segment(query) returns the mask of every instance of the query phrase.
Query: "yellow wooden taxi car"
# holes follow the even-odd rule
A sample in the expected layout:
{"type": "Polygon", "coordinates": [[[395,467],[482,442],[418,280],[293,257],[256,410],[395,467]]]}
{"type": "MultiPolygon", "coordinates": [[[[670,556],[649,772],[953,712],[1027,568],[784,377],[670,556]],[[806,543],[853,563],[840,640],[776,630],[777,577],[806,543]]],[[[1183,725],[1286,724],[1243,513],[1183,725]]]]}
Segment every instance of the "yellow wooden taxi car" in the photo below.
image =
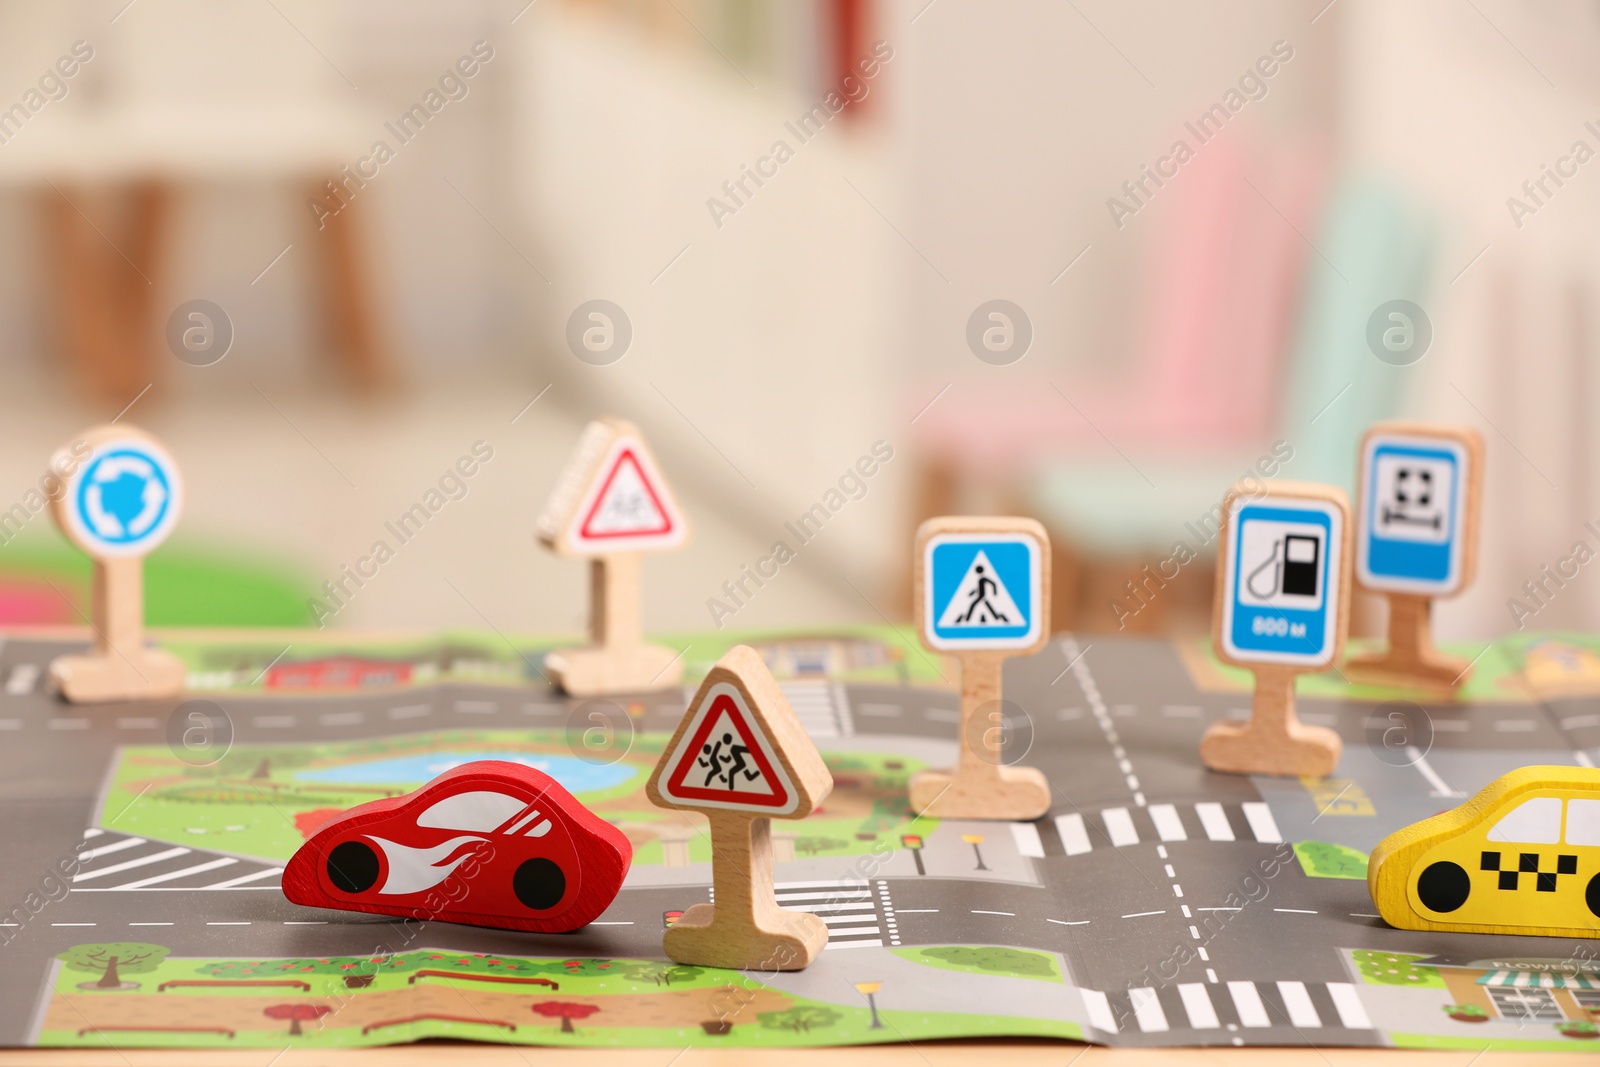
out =
{"type": "Polygon", "coordinates": [[[1600,936],[1600,770],[1567,766],[1532,766],[1504,774],[1460,807],[1411,825],[1385,838],[1371,853],[1368,871],[1369,890],[1382,918],[1399,928],[1585,937],[1600,936]]]}

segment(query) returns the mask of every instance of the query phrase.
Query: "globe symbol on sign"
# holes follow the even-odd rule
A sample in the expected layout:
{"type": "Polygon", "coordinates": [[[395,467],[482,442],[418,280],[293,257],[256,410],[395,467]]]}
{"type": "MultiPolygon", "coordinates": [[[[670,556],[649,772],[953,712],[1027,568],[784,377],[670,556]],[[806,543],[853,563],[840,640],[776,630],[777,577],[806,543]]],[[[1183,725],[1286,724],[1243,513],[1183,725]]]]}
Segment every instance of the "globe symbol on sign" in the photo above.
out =
{"type": "Polygon", "coordinates": [[[96,538],[110,545],[132,546],[149,539],[161,526],[169,511],[172,493],[167,473],[151,456],[130,450],[118,450],[97,458],[84,473],[79,484],[78,509],[85,526],[96,538]]]}

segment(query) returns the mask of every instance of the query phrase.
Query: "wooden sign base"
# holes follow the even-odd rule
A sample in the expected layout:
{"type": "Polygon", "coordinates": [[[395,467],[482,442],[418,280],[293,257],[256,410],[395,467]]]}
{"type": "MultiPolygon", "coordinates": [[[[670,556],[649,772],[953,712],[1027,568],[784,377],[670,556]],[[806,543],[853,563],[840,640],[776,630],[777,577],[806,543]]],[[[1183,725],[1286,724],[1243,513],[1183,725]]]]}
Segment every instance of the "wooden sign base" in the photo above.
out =
{"type": "Polygon", "coordinates": [[[1388,593],[1389,613],[1388,631],[1389,645],[1384,652],[1352,657],[1346,662],[1346,670],[1357,679],[1450,691],[1457,689],[1469,677],[1471,665],[1468,660],[1442,653],[1434,646],[1431,629],[1432,599],[1426,595],[1405,593],[1388,593]]]}
{"type": "Polygon", "coordinates": [[[1051,789],[1043,773],[1034,768],[1004,765],[1001,743],[1005,728],[1001,720],[1001,676],[1006,652],[971,652],[960,653],[962,690],[957,765],[952,771],[922,771],[913,776],[908,793],[912,809],[921,815],[943,818],[999,820],[1034,820],[1048,812],[1051,802],[1051,789]]]}
{"type": "Polygon", "coordinates": [[[666,647],[642,642],[641,595],[642,559],[640,553],[624,553],[591,559],[591,646],[554,651],[546,657],[545,673],[553,683],[572,696],[589,696],[667,688],[679,684],[683,673],[680,654],[666,647]]]}
{"type": "Polygon", "coordinates": [[[187,672],[182,662],[167,652],[143,646],[142,557],[124,557],[95,560],[91,611],[97,629],[93,649],[89,654],[59,657],[50,664],[50,684],[71,703],[95,703],[176,696],[183,691],[187,672]]]}
{"type": "Polygon", "coordinates": [[[736,812],[708,811],[713,852],[714,904],[697,904],[685,911],[663,936],[664,953],[677,963],[743,970],[790,971],[803,969],[815,960],[828,942],[827,925],[814,914],[784,909],[777,905],[773,887],[773,860],[770,819],[736,812]]]}
{"type": "Polygon", "coordinates": [[[1256,679],[1251,718],[1247,723],[1215,722],[1204,734],[1200,747],[1201,761],[1211,770],[1230,773],[1301,777],[1323,777],[1333,773],[1342,752],[1342,741],[1337,733],[1325,727],[1305,725],[1297,719],[1294,702],[1296,668],[1264,664],[1254,668],[1256,679]]]}
{"type": "Polygon", "coordinates": [[[186,677],[186,670],[182,662],[170,654],[156,649],[140,648],[76,656],[61,656],[51,663],[49,676],[52,687],[72,703],[100,703],[124,700],[151,699],[174,696],[182,692],[186,677]]]}

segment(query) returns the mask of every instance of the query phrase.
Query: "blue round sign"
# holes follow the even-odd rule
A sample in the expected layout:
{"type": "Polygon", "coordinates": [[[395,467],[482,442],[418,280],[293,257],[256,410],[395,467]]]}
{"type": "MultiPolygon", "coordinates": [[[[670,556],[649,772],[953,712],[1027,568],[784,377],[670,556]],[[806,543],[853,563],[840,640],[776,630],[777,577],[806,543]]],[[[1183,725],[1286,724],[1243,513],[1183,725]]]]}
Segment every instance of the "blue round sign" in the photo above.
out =
{"type": "Polygon", "coordinates": [[[84,549],[95,555],[129,556],[147,553],[166,539],[176,522],[181,508],[181,483],[174,460],[152,441],[129,437],[103,443],[72,479],[66,502],[67,533],[84,549]]]}

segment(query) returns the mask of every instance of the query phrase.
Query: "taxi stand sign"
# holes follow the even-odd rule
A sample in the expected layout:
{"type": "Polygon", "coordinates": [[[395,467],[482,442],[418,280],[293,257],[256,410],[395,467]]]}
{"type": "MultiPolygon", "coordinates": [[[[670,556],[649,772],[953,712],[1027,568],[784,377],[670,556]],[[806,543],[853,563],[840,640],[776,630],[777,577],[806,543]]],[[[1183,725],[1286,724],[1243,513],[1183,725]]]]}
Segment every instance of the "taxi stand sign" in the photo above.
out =
{"type": "Polygon", "coordinates": [[[1470,582],[1475,556],[1479,471],[1475,433],[1451,429],[1393,424],[1374,427],[1363,439],[1357,537],[1356,577],[1363,587],[1380,591],[1449,597],[1470,582]]]}
{"type": "Polygon", "coordinates": [[[1317,670],[1332,664],[1342,649],[1349,592],[1346,511],[1341,496],[1326,495],[1319,487],[1304,487],[1316,491],[1305,495],[1292,486],[1280,486],[1259,497],[1236,488],[1225,497],[1223,558],[1218,646],[1225,659],[1238,664],[1278,664],[1317,670]]]}

